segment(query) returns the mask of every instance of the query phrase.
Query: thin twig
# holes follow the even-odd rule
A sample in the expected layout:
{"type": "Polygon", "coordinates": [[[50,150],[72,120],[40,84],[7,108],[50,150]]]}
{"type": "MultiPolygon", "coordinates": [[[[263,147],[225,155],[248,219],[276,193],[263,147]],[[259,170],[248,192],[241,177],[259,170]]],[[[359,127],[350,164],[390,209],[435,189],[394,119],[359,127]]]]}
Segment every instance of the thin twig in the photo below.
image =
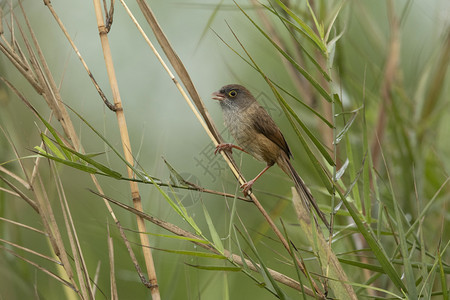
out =
{"type": "Polygon", "coordinates": [[[44,4],[48,7],[55,20],[56,21],[66,37],[68,41],[77,55],[82,64],[91,80],[97,90],[97,91],[104,103],[111,111],[115,111],[117,108],[112,104],[111,104],[95,79],[92,73],[88,67],[87,64],[82,57],[81,54],[75,44],[71,38],[62,22],[56,13],[56,12],[50,2],[50,0],[44,0],[44,4]]]}

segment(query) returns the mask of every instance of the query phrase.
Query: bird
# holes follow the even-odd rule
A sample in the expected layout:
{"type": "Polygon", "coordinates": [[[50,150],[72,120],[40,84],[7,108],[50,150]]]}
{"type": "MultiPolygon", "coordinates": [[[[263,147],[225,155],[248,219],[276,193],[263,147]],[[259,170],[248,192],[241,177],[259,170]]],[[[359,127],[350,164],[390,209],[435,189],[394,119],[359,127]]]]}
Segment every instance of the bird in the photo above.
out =
{"type": "Polygon", "coordinates": [[[212,99],[217,100],[220,104],[223,114],[224,124],[236,142],[237,145],[230,143],[221,143],[217,145],[214,153],[216,154],[221,151],[227,151],[232,153],[232,148],[245,152],[249,154],[258,160],[266,162],[266,167],[253,179],[244,183],[241,187],[245,196],[247,196],[253,185],[269,168],[276,164],[293,180],[296,189],[299,195],[303,195],[314,208],[325,225],[329,228],[329,223],[324,214],[319,208],[315,199],[303,180],[296,171],[291,162],[292,153],[281,131],[274,121],[267,112],[257,101],[248,89],[241,85],[237,84],[230,84],[224,86],[212,94],[212,99]]]}

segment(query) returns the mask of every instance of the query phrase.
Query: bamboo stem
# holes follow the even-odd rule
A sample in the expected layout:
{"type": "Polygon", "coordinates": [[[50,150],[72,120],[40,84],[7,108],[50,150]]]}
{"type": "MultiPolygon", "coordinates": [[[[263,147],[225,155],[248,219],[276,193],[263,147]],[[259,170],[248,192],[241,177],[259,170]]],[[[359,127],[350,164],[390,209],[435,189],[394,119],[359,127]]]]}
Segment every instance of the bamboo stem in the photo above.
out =
{"type": "MultiPolygon", "coordinates": [[[[129,164],[133,165],[134,161],[131,149],[131,145],[121,99],[114,67],[106,29],[104,23],[102,9],[100,0],[94,0],[94,5],[99,33],[103,51],[106,66],[113,97],[116,115],[125,158],[129,164]]],[[[146,232],[146,226],[143,218],[137,216],[137,222],[138,228],[141,233],[139,234],[141,242],[147,271],[149,279],[151,292],[153,300],[159,300],[160,298],[159,288],[157,282],[157,277],[149,242],[148,237],[144,232],[146,232]]],[[[137,182],[130,181],[130,185],[133,202],[134,207],[139,211],[143,211],[140,193],[137,182]]],[[[135,178],[132,169],[127,166],[128,178],[135,178]]]]}

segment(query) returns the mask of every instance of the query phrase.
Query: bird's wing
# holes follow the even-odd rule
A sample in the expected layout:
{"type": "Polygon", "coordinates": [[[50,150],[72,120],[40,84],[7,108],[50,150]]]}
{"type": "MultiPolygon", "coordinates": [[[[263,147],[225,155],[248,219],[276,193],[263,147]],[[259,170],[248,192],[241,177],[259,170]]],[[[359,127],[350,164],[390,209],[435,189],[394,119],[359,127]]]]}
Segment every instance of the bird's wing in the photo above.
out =
{"type": "Polygon", "coordinates": [[[259,132],[265,136],[270,140],[277,145],[286,153],[288,157],[292,156],[291,152],[283,135],[278,127],[270,116],[263,107],[258,105],[258,108],[254,110],[253,122],[254,129],[259,132]]]}

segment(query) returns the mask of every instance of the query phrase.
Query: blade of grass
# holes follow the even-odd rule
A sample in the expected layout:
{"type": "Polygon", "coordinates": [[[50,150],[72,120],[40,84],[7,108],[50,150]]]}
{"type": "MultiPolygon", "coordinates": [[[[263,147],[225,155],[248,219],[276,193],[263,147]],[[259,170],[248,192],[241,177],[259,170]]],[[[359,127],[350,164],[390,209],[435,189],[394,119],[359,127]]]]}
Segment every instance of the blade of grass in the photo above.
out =
{"type": "Polygon", "coordinates": [[[277,49],[277,51],[281,53],[288,61],[292,63],[295,68],[306,78],[323,97],[323,98],[329,102],[333,102],[330,96],[320,84],[303,68],[296,62],[284,51],[268,36],[260,26],[258,26],[254,20],[235,2],[238,7],[241,11],[250,21],[267,40],[277,49]]]}
{"type": "Polygon", "coordinates": [[[361,220],[364,220],[364,216],[362,216],[354,206],[353,203],[349,202],[339,189],[338,187],[336,190],[356,225],[359,231],[364,237],[368,245],[377,259],[381,266],[389,277],[394,285],[400,290],[406,290],[406,288],[391,262],[387,256],[384,249],[375,237],[371,229],[367,224],[362,222],[361,220]]]}
{"type": "Polygon", "coordinates": [[[328,82],[332,80],[331,79],[327,72],[325,71],[319,63],[309,52],[298,40],[296,35],[292,32],[292,28],[296,31],[309,38],[304,31],[298,28],[295,24],[285,17],[281,15],[278,12],[272,5],[272,3],[270,3],[270,7],[264,4],[260,4],[263,6],[269,11],[278,17],[283,24],[284,24],[286,28],[290,33],[292,37],[305,55],[313,64],[317,69],[324,77],[328,82]]]}
{"type": "Polygon", "coordinates": [[[55,155],[59,158],[65,160],[66,158],[62,153],[50,139],[43,133],[41,133],[41,137],[44,143],[54,154],[55,155]]]}
{"type": "MultiPolygon", "coordinates": [[[[302,271],[298,266],[299,265],[295,264],[295,268],[298,280],[302,287],[302,291],[301,289],[303,299],[306,300],[306,296],[305,291],[304,291],[301,277],[302,271]]],[[[289,237],[285,226],[281,218],[280,222],[281,221],[284,231],[286,238],[289,241],[290,253],[292,259],[295,260],[294,254],[293,243],[291,242],[289,237]]],[[[305,269],[306,273],[305,275],[311,284],[312,279],[307,269],[305,269]]]]}
{"type": "MultiPolygon", "coordinates": [[[[313,29],[312,29],[302,20],[289,8],[280,0],[276,0],[277,4],[290,16],[295,20],[297,24],[301,27],[304,34],[307,38],[311,40],[324,55],[327,55],[327,48],[322,39],[318,36],[316,34],[313,29]]],[[[312,14],[316,23],[317,26],[317,21],[315,18],[314,14],[312,14]]],[[[309,4],[308,2],[308,7],[310,7],[309,4]]]]}
{"type": "Polygon", "coordinates": [[[202,204],[204,213],[207,224],[214,244],[214,246],[222,255],[224,252],[224,247],[221,240],[219,235],[210,216],[208,211],[203,203],[202,204]]]}
{"type": "MultiPolygon", "coordinates": [[[[321,41],[323,41],[324,37],[324,27],[322,23],[319,23],[315,14],[314,11],[309,3],[309,0],[306,1],[307,5],[307,6],[314,21],[316,28],[319,33],[321,41]]],[[[279,1],[281,0],[277,0],[279,1]]]]}
{"type": "Polygon", "coordinates": [[[403,266],[405,270],[405,275],[407,287],[405,291],[411,299],[417,299],[418,295],[414,275],[410,261],[410,255],[408,251],[408,246],[406,242],[406,237],[403,226],[403,219],[400,213],[399,204],[396,199],[392,181],[390,175],[389,169],[382,149],[381,148],[380,153],[382,157],[386,171],[392,197],[397,225],[398,235],[400,243],[400,248],[402,257],[404,262],[403,266]]]}
{"type": "Polygon", "coordinates": [[[151,247],[151,249],[169,253],[172,253],[182,255],[186,255],[196,257],[209,258],[216,259],[225,260],[228,259],[224,256],[220,254],[209,253],[196,251],[181,250],[163,249],[164,248],[151,247]]]}
{"type": "Polygon", "coordinates": [[[443,292],[443,300],[448,300],[448,292],[446,275],[443,267],[441,254],[438,247],[438,253],[437,253],[440,271],[441,287],[441,288],[443,292]]]}
{"type": "Polygon", "coordinates": [[[63,164],[75,169],[91,174],[100,174],[96,168],[89,167],[83,164],[77,163],[63,159],[50,155],[47,153],[41,148],[37,146],[35,148],[37,151],[35,153],[52,160],[63,164]]]}
{"type": "Polygon", "coordinates": [[[250,248],[255,255],[259,265],[261,269],[260,268],[260,273],[261,275],[264,279],[268,288],[279,298],[282,299],[287,299],[286,295],[284,292],[278,285],[275,281],[265,265],[263,260],[252,241],[250,236],[249,236],[247,230],[246,233],[246,237],[239,229],[235,227],[242,238],[250,248]]]}
{"type": "Polygon", "coordinates": [[[236,272],[242,271],[240,270],[243,268],[237,267],[231,267],[221,266],[203,265],[195,265],[187,263],[184,263],[187,265],[191,267],[193,267],[197,269],[215,271],[236,272]]]}

